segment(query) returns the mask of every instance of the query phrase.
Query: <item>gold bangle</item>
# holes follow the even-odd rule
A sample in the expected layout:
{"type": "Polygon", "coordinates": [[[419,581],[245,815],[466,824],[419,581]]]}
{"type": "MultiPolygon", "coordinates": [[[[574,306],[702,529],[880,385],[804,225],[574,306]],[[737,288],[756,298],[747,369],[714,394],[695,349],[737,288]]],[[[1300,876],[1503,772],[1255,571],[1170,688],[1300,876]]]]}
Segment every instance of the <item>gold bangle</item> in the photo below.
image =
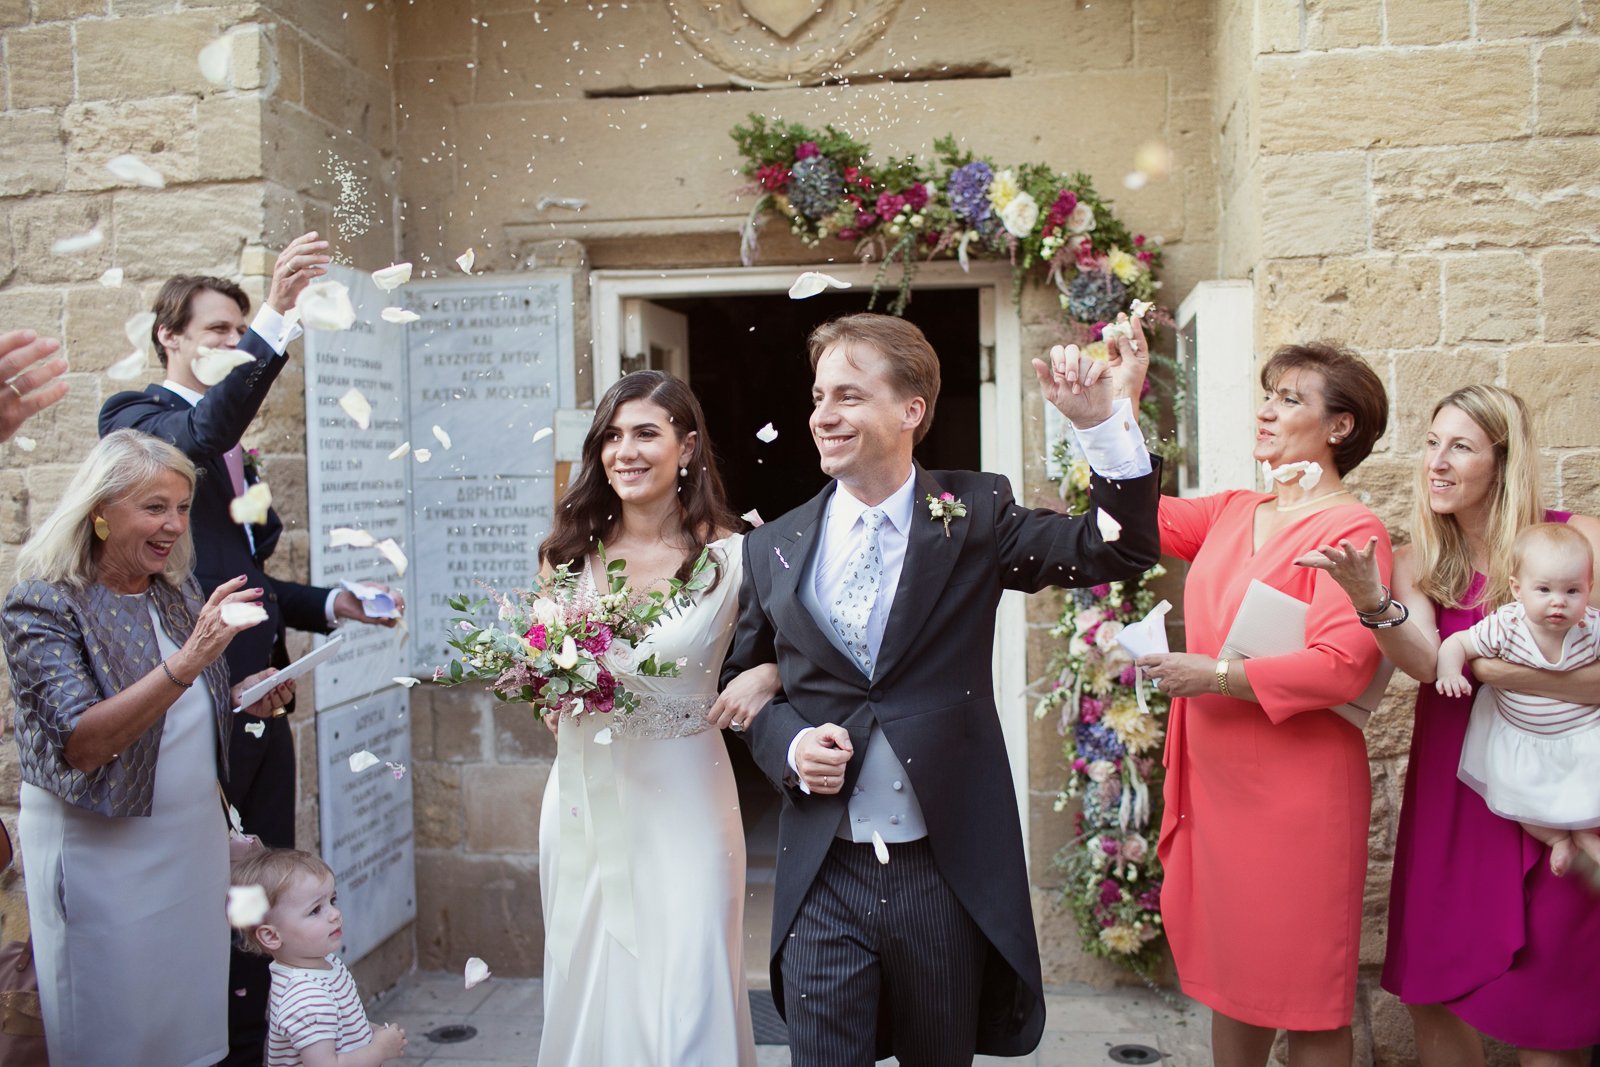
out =
{"type": "Polygon", "coordinates": [[[1228,670],[1232,661],[1225,659],[1218,659],[1215,670],[1219,694],[1225,696],[1231,696],[1228,684],[1228,670]]]}

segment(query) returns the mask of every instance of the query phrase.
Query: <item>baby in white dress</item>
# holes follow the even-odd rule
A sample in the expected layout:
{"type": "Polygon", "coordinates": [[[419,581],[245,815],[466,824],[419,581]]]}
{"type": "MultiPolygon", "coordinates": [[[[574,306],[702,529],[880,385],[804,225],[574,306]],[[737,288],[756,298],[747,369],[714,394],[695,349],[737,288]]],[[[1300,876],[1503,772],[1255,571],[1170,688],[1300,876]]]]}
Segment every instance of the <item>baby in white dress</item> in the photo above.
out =
{"type": "MultiPolygon", "coordinates": [[[[1551,847],[1551,870],[1562,876],[1580,849],[1600,865],[1600,713],[1600,705],[1582,704],[1483,686],[1475,700],[1458,770],[1459,778],[1479,793],[1494,813],[1520,822],[1527,832],[1551,847]]],[[[1464,696],[1471,691],[1463,670],[1469,659],[1492,658],[1549,671],[1569,671],[1600,660],[1600,611],[1588,606],[1593,574],[1593,553],[1586,538],[1568,525],[1548,522],[1524,528],[1514,543],[1510,584],[1515,600],[1441,642],[1435,688],[1443,695],[1464,696]]]]}

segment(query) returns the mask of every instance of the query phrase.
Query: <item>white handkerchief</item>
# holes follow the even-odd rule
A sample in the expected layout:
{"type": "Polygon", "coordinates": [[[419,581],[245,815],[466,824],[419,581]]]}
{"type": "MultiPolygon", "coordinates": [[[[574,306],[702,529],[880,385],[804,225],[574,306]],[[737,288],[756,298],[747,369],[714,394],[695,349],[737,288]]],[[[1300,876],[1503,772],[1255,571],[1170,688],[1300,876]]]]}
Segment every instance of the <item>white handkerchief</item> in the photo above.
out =
{"type": "MultiPolygon", "coordinates": [[[[1172,606],[1168,600],[1162,600],[1142,619],[1125,627],[1116,635],[1115,640],[1136,660],[1142,656],[1168,653],[1170,649],[1165,628],[1165,618],[1172,606]]],[[[1142,672],[1136,672],[1135,679],[1136,696],[1141,711],[1149,711],[1144,689],[1145,679],[1142,672]]]]}

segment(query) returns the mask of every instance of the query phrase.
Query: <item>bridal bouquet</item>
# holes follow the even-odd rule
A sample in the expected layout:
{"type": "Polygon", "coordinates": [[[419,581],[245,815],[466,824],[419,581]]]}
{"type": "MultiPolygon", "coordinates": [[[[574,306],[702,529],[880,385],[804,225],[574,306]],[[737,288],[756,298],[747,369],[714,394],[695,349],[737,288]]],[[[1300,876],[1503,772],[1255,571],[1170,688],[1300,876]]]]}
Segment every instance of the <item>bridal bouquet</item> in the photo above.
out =
{"type": "Polygon", "coordinates": [[[450,686],[468,681],[484,682],[501,701],[530,703],[538,714],[631,712],[638,707],[638,697],[618,684],[618,676],[627,673],[656,677],[676,676],[683,662],[659,663],[653,654],[640,659],[636,647],[658,621],[710,585],[715,570],[708,551],[702,552],[686,581],[670,580],[668,591],[643,593],[628,587],[623,560],[606,561],[602,545],[600,557],[606,576],[604,592],[583,581],[565,564],[530,588],[505,595],[490,589],[488,597],[453,596],[447,603],[463,617],[452,619],[447,643],[457,654],[447,666],[435,669],[434,680],[450,686]],[[481,615],[492,602],[497,608],[495,620],[485,625],[481,615]]]}

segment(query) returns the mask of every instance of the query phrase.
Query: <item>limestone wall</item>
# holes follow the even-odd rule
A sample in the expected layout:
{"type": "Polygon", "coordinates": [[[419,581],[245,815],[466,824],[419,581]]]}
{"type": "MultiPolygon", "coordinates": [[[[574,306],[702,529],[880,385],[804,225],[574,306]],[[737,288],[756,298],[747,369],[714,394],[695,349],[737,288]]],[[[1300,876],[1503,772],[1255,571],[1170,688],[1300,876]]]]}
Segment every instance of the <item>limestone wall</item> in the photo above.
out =
{"type": "MultiPolygon", "coordinates": [[[[1600,510],[1600,403],[1587,383],[1600,363],[1600,193],[1592,180],[1600,161],[1600,50],[1596,4],[1562,0],[1222,0],[1217,21],[1217,116],[1222,138],[1221,270],[1255,279],[1258,355],[1285,341],[1319,337],[1343,339],[1371,359],[1388,384],[1395,417],[1378,451],[1352,478],[1399,538],[1404,536],[1429,410],[1436,399],[1463,383],[1491,381],[1518,391],[1535,411],[1550,505],[1591,513],[1600,510]]],[[[1415,1052],[1405,1011],[1375,984],[1383,956],[1392,847],[1409,737],[1413,685],[1399,681],[1368,730],[1374,789],[1370,871],[1362,936],[1363,979],[1357,1027],[1371,1030],[1370,1054],[1378,1064],[1412,1064],[1415,1052]]]]}

